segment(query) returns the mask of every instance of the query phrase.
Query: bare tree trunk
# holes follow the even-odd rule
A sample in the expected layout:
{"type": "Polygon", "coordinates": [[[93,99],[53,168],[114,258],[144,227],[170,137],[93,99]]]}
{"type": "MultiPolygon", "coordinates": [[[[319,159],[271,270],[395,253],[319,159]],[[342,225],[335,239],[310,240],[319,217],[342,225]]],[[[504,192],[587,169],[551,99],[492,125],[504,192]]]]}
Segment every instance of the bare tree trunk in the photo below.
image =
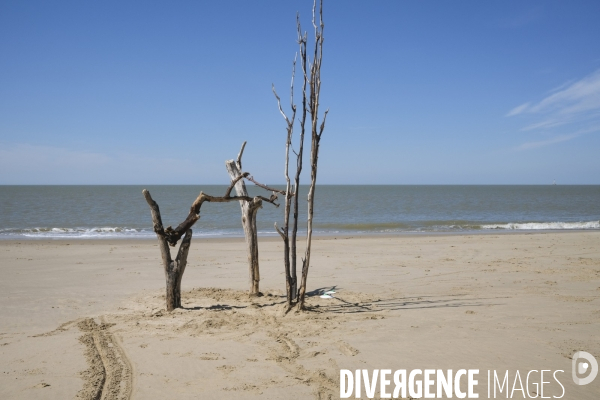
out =
{"type": "Polygon", "coordinates": [[[167,311],[171,311],[176,308],[181,308],[181,285],[182,279],[187,263],[187,258],[191,242],[192,235],[192,231],[190,228],[183,238],[177,255],[176,260],[170,262],[168,272],[166,271],[167,278],[166,295],[166,299],[167,311]]]}
{"type": "Polygon", "coordinates": [[[302,167],[304,138],[306,115],[306,87],[307,83],[306,70],[306,35],[301,35],[301,29],[299,15],[297,15],[297,22],[298,42],[300,46],[301,63],[303,74],[303,114],[300,121],[301,125],[301,132],[299,142],[299,151],[297,154],[292,147],[292,139],[296,113],[296,106],[294,103],[294,87],[296,60],[296,57],[293,62],[292,77],[290,91],[290,104],[292,111],[292,117],[288,118],[282,108],[280,99],[273,85],[273,93],[277,99],[280,112],[286,121],[287,127],[286,153],[284,174],[286,181],[284,224],[281,231],[275,227],[282,238],[284,242],[284,260],[285,266],[287,299],[288,307],[292,307],[292,302],[297,299],[298,292],[296,267],[297,263],[296,251],[297,245],[298,211],[298,191],[302,167]],[[296,155],[296,172],[294,182],[294,193],[291,192],[291,184],[289,172],[289,160],[290,148],[296,155]],[[289,219],[292,206],[293,200],[293,220],[291,240],[289,236],[289,219]]]}
{"type": "Polygon", "coordinates": [[[320,88],[321,83],[320,76],[322,56],[324,26],[322,16],[322,0],[320,0],[319,17],[319,25],[316,24],[316,15],[317,1],[314,0],[312,20],[315,34],[315,43],[313,61],[310,65],[310,72],[307,71],[307,33],[302,34],[299,15],[297,13],[297,40],[299,45],[300,59],[303,76],[302,99],[302,115],[300,119],[300,127],[299,150],[296,154],[296,172],[294,181],[293,220],[291,240],[288,236],[289,229],[290,197],[289,153],[296,112],[293,95],[296,59],[294,59],[291,88],[291,107],[293,112],[292,119],[288,118],[282,108],[280,99],[273,86],[273,91],[277,99],[280,112],[286,121],[288,134],[286,144],[285,178],[287,182],[286,199],[286,206],[284,216],[285,221],[282,231],[276,228],[284,241],[284,255],[286,274],[286,289],[288,293],[288,306],[297,298],[298,309],[304,309],[307,276],[310,263],[314,201],[317,173],[319,145],[328,111],[324,113],[323,122],[318,130],[318,119],[320,88]],[[310,113],[311,121],[311,180],[308,197],[307,238],[305,253],[302,265],[302,274],[299,289],[297,285],[297,235],[299,211],[299,202],[298,198],[303,161],[303,153],[307,113],[310,113]],[[310,93],[307,97],[307,86],[309,86],[310,93]]]}
{"type": "Polygon", "coordinates": [[[292,307],[292,301],[296,298],[295,283],[292,278],[290,268],[290,251],[289,228],[289,221],[292,197],[296,195],[291,193],[291,186],[289,174],[289,151],[291,146],[291,142],[294,116],[295,116],[295,106],[293,104],[293,78],[294,74],[292,74],[292,108],[294,111],[294,115],[291,121],[289,120],[281,108],[280,101],[273,86],[273,91],[278,100],[280,110],[288,124],[288,131],[286,143],[286,153],[284,173],[286,183],[284,217],[284,224],[281,230],[279,230],[275,222],[275,228],[282,238],[284,243],[284,264],[286,283],[286,294],[288,310],[292,307]]]}
{"type": "MultiPolygon", "coordinates": [[[[262,207],[262,200],[258,198],[254,198],[251,202],[242,200],[239,201],[242,215],[241,219],[247,245],[247,255],[249,268],[250,290],[250,295],[260,296],[259,285],[260,280],[258,243],[256,223],[256,216],[258,209],[262,207]]],[[[241,169],[241,159],[246,142],[244,142],[238,156],[237,160],[227,160],[225,164],[232,182],[242,174],[241,169]]],[[[234,187],[238,196],[243,197],[249,197],[243,179],[236,182],[234,187]]]]}
{"type": "Polygon", "coordinates": [[[296,160],[297,162],[294,184],[296,194],[294,200],[293,223],[291,242],[292,266],[291,270],[293,286],[293,299],[296,300],[298,296],[297,261],[297,235],[299,211],[299,197],[300,179],[303,163],[303,153],[305,133],[305,127],[307,112],[307,102],[306,89],[308,81],[307,70],[307,58],[306,54],[307,46],[307,34],[302,35],[299,15],[297,15],[297,33],[303,76],[302,99],[302,115],[300,121],[300,128],[299,149],[296,160]]]}
{"type": "Polygon", "coordinates": [[[157,234],[164,268],[166,283],[166,308],[168,312],[181,307],[181,282],[187,263],[187,259],[191,243],[192,233],[191,229],[187,230],[180,245],[178,253],[175,260],[172,260],[169,245],[165,237],[159,207],[157,203],[152,198],[149,192],[144,188],[143,194],[151,210],[154,230],[157,234]]]}
{"type": "Polygon", "coordinates": [[[246,234],[250,240],[247,240],[248,252],[249,269],[251,285],[250,294],[254,296],[262,296],[259,286],[260,279],[259,264],[259,258],[258,243],[256,223],[256,216],[258,209],[262,207],[262,201],[259,199],[255,199],[249,206],[247,215],[248,227],[249,228],[246,234]]]}
{"type": "Polygon", "coordinates": [[[318,162],[318,156],[321,137],[324,129],[328,109],[324,114],[323,120],[319,129],[318,122],[318,118],[320,91],[321,81],[320,77],[322,58],[322,53],[324,37],[323,36],[324,25],[322,17],[322,0],[320,1],[319,16],[319,26],[316,22],[316,8],[317,4],[315,0],[313,7],[313,25],[315,33],[315,45],[312,64],[310,66],[310,76],[309,81],[310,95],[308,107],[311,119],[311,181],[308,196],[307,236],[305,254],[303,261],[302,275],[299,292],[298,308],[303,310],[304,306],[307,278],[310,262],[312,233],[314,206],[314,198],[316,185],[318,162]]]}

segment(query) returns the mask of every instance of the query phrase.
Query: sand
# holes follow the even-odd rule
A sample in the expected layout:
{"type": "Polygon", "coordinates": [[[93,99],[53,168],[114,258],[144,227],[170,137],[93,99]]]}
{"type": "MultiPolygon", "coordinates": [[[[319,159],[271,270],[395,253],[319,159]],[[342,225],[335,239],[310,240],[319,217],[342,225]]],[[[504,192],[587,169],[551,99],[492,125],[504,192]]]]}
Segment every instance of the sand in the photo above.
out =
{"type": "MultiPolygon", "coordinates": [[[[193,240],[183,284],[182,308],[168,314],[164,309],[164,277],[156,241],[108,240],[0,241],[0,399],[68,399],[73,398],[134,399],[302,399],[339,398],[340,369],[479,369],[479,398],[487,398],[487,370],[509,371],[511,384],[517,369],[522,375],[531,370],[564,370],[558,375],[568,399],[600,399],[600,377],[587,386],[576,386],[571,379],[571,357],[576,350],[587,351],[600,360],[600,232],[348,237],[318,237],[314,243],[309,285],[308,312],[284,314],[284,284],[281,242],[276,238],[260,239],[261,289],[265,297],[247,298],[248,274],[243,239],[193,240]],[[334,299],[321,299],[317,294],[334,287],[334,299]]],[[[544,396],[560,396],[562,389],[550,376],[544,396]]],[[[513,398],[523,398],[520,391],[513,398]]]]}

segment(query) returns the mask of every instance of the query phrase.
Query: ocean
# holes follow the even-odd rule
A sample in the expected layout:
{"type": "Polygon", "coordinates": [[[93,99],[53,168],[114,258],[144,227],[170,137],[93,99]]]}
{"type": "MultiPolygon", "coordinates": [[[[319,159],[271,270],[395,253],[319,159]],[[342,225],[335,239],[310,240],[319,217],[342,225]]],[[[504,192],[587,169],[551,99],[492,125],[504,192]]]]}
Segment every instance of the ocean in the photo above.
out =
{"type": "MultiPolygon", "coordinates": [[[[318,185],[316,189],[314,225],[315,235],[350,234],[372,235],[390,233],[436,233],[558,230],[600,230],[600,186],[595,185],[373,185],[318,185]]],[[[190,206],[201,190],[213,196],[223,196],[226,186],[220,185],[143,186],[0,186],[0,239],[39,239],[154,238],[149,208],[142,195],[142,189],[147,188],[160,207],[164,226],[176,226],[187,216],[190,206]]],[[[241,225],[239,203],[204,203],[200,219],[194,226],[194,237],[230,237],[243,236],[241,225]]],[[[278,208],[265,202],[256,217],[260,236],[275,236],[274,221],[281,227],[283,220],[283,204],[278,208]]],[[[299,234],[306,232],[306,186],[301,186],[299,234]]],[[[261,194],[268,198],[269,193],[250,184],[248,188],[250,195],[261,194]]]]}

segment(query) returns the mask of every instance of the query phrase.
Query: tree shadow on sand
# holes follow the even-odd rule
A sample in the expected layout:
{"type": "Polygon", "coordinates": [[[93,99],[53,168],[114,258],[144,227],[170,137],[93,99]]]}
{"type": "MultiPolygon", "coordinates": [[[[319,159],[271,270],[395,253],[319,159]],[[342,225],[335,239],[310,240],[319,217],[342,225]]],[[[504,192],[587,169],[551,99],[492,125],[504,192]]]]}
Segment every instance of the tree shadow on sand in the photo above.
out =
{"type": "MultiPolygon", "coordinates": [[[[327,299],[326,304],[310,302],[306,305],[306,312],[343,314],[366,313],[374,313],[386,311],[393,311],[417,309],[439,308],[476,307],[504,304],[497,301],[508,297],[471,297],[465,294],[454,294],[435,296],[416,296],[383,298],[379,296],[354,293],[343,293],[338,286],[334,285],[316,289],[306,293],[307,298],[312,298],[320,296],[329,291],[337,292],[327,299]],[[368,297],[362,299],[359,297],[368,297]]],[[[234,304],[224,304],[220,303],[207,306],[181,307],[186,310],[204,310],[217,311],[240,310],[252,308],[267,310],[274,307],[281,307],[286,301],[286,297],[282,295],[269,295],[261,298],[253,297],[251,301],[234,304]]]]}
{"type": "Polygon", "coordinates": [[[384,298],[375,297],[374,299],[365,301],[355,301],[350,299],[351,295],[346,296],[338,291],[341,289],[335,285],[317,289],[306,294],[310,297],[320,296],[329,291],[336,291],[332,298],[328,299],[330,304],[325,305],[321,304],[317,307],[311,307],[311,311],[338,313],[373,313],[385,311],[437,308],[476,307],[494,305],[502,305],[496,300],[508,297],[471,297],[465,294],[459,294],[440,296],[417,296],[384,298]]]}

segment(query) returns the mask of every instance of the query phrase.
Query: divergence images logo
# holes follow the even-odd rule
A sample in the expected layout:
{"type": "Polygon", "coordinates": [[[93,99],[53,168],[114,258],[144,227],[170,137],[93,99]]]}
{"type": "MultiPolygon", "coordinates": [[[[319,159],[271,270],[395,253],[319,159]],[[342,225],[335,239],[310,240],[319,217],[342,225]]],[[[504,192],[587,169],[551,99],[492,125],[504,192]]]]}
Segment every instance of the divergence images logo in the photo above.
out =
{"type": "Polygon", "coordinates": [[[584,351],[578,351],[573,355],[572,360],[572,377],[574,382],[578,385],[586,385],[592,382],[596,377],[598,373],[598,364],[595,358],[591,354],[584,351]],[[589,370],[589,376],[582,378],[578,377],[585,375],[589,370]]]}

